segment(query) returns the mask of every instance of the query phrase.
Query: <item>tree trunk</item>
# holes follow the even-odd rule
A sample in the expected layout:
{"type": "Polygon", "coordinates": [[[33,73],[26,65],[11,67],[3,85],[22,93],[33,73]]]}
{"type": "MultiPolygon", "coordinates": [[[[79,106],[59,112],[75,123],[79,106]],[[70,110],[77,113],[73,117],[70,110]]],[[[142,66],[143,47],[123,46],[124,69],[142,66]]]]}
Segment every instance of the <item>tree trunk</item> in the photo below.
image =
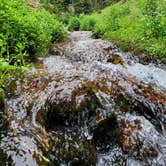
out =
{"type": "Polygon", "coordinates": [[[96,10],[97,6],[97,0],[93,0],[93,6],[96,10]]]}

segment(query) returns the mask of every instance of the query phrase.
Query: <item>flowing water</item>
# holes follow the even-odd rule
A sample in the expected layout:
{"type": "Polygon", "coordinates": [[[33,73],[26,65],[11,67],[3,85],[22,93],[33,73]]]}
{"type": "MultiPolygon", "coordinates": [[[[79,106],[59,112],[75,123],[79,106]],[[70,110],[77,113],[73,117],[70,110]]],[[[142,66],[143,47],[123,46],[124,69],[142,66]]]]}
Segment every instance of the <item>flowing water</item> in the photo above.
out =
{"type": "Polygon", "coordinates": [[[6,109],[7,115],[7,121],[5,129],[1,131],[0,140],[0,165],[33,166],[45,166],[49,165],[62,166],[124,166],[166,166],[166,70],[153,64],[143,65],[130,53],[125,53],[121,51],[114,45],[110,42],[91,38],[91,32],[71,32],[68,42],[54,46],[52,50],[52,54],[45,58],[39,58],[33,62],[33,66],[31,70],[27,72],[25,77],[16,82],[16,87],[13,96],[7,99],[7,105],[6,109]]]}

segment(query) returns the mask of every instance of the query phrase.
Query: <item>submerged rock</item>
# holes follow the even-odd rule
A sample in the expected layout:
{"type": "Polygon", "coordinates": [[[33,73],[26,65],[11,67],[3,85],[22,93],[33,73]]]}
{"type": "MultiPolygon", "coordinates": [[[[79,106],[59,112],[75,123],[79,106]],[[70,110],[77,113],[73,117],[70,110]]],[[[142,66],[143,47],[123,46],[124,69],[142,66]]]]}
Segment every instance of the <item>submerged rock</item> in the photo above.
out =
{"type": "Polygon", "coordinates": [[[49,122],[49,126],[52,126],[60,124],[67,125],[79,125],[84,124],[85,119],[88,121],[93,116],[98,108],[102,108],[103,104],[99,96],[99,95],[101,91],[100,87],[97,86],[95,82],[86,82],[81,84],[80,81],[73,81],[67,83],[70,88],[68,89],[61,87],[60,90],[58,86],[58,88],[48,99],[46,102],[45,106],[44,115],[46,112],[46,119],[47,125],[49,122]],[[71,89],[74,82],[75,86],[71,89]]]}
{"type": "Polygon", "coordinates": [[[95,145],[99,151],[101,151],[108,152],[116,147],[120,147],[122,143],[123,136],[122,129],[119,124],[116,115],[112,114],[111,116],[106,119],[101,121],[98,123],[97,124],[93,132],[93,140],[95,144],[95,145]]]}
{"type": "Polygon", "coordinates": [[[96,162],[96,153],[95,146],[92,145],[90,141],[85,140],[77,135],[78,134],[73,131],[68,131],[58,130],[56,131],[51,133],[52,142],[51,140],[52,146],[52,150],[50,154],[50,157],[55,165],[60,165],[64,164],[65,165],[75,166],[79,165],[86,166],[92,165],[90,166],[95,166],[96,162]]]}

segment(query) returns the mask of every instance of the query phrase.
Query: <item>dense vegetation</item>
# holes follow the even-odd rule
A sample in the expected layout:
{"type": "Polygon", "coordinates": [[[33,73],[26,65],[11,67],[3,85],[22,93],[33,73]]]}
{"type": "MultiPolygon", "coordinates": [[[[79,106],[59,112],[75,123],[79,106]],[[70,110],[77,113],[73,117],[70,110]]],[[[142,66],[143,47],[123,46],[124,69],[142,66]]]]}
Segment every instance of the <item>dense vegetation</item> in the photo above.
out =
{"type": "Polygon", "coordinates": [[[92,11],[101,9],[107,6],[119,1],[120,0],[41,0],[42,3],[44,7],[52,13],[58,14],[67,13],[71,15],[73,14],[77,14],[77,15],[82,13],[87,14],[92,12],[92,11]]]}
{"type": "Polygon", "coordinates": [[[166,48],[165,50],[166,42],[166,4],[164,0],[139,0],[135,1],[129,0],[125,2],[120,2],[105,9],[100,13],[96,13],[89,15],[81,15],[77,18],[71,20],[69,24],[69,29],[79,30],[92,30],[95,37],[100,37],[109,39],[113,41],[120,46],[126,51],[133,51],[137,53],[143,52],[149,55],[155,59],[161,59],[162,61],[166,61],[166,48]],[[77,26],[75,27],[75,25],[79,25],[79,29],[77,26]]]}
{"type": "Polygon", "coordinates": [[[55,16],[60,21],[65,24],[65,25],[69,23],[70,18],[77,15],[78,16],[81,14],[89,14],[95,11],[99,11],[100,13],[100,9],[102,9],[107,6],[116,2],[120,1],[121,0],[41,0],[43,7],[55,16]]]}
{"type": "Polygon", "coordinates": [[[5,85],[5,80],[10,77],[11,73],[14,73],[14,71],[19,71],[26,68],[22,66],[25,65],[24,61],[25,57],[41,55],[46,55],[50,44],[52,42],[64,40],[66,37],[66,33],[62,25],[57,21],[46,10],[42,8],[38,8],[36,11],[32,11],[28,4],[26,0],[19,1],[17,0],[1,0],[0,3],[0,61],[0,89],[5,85]]]}

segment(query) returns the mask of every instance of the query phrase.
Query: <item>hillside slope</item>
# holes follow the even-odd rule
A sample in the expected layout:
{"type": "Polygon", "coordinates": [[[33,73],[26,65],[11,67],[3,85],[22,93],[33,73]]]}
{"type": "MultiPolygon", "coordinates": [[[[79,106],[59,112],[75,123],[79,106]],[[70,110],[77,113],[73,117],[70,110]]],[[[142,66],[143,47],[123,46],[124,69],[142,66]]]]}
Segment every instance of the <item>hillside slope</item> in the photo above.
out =
{"type": "Polygon", "coordinates": [[[79,20],[81,25],[80,26],[80,30],[92,30],[95,37],[100,37],[109,39],[113,41],[122,48],[126,51],[133,51],[138,54],[145,53],[149,55],[154,59],[161,59],[163,62],[166,61],[166,14],[166,5],[165,0],[139,0],[135,1],[133,0],[129,0],[129,1],[118,3],[109,7],[105,8],[101,13],[95,13],[91,15],[84,15],[80,16],[79,20]]]}

